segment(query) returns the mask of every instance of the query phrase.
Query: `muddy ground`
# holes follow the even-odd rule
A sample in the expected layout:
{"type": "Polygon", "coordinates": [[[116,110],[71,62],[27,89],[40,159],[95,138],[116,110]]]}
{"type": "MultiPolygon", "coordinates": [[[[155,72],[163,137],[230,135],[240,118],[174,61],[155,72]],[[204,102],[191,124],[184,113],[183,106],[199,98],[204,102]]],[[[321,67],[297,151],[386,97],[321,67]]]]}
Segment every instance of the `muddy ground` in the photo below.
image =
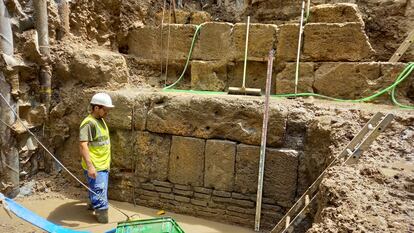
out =
{"type": "MultiPolygon", "coordinates": [[[[23,192],[26,196],[19,196],[15,201],[29,210],[54,223],[75,230],[101,233],[115,228],[118,222],[125,221],[126,217],[118,211],[110,207],[108,224],[99,224],[91,211],[87,210],[86,200],[86,191],[78,184],[70,178],[65,178],[60,174],[51,176],[44,174],[38,174],[29,181],[24,184],[22,188],[23,192]]],[[[162,215],[157,215],[158,209],[152,209],[124,202],[110,201],[110,204],[120,209],[126,214],[130,216],[134,219],[145,219],[168,216],[173,218],[185,232],[216,233],[234,232],[247,233],[253,232],[252,230],[236,226],[214,222],[208,220],[174,213],[167,211],[162,215]]],[[[23,232],[21,233],[45,232],[44,231],[24,221],[12,214],[11,216],[2,208],[0,208],[0,228],[1,232],[23,232]]]]}

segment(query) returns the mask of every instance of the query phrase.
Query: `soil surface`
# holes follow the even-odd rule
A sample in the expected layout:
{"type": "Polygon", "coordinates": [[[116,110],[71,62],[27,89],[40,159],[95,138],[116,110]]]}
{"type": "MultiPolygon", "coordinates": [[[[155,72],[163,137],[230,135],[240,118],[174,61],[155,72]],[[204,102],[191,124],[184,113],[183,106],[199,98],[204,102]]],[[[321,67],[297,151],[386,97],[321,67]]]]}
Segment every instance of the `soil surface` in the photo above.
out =
{"type": "MultiPolygon", "coordinates": [[[[27,196],[20,196],[15,199],[16,202],[35,213],[52,222],[61,226],[75,230],[101,233],[115,228],[118,222],[125,221],[126,217],[115,209],[110,207],[109,212],[109,224],[98,224],[92,211],[87,210],[86,199],[86,192],[75,184],[59,175],[55,176],[49,176],[41,174],[35,177],[24,185],[23,189],[31,188],[31,193],[27,196]],[[38,177],[42,177],[41,181],[38,177]],[[60,192],[55,191],[60,189],[60,192]]],[[[129,203],[114,201],[110,201],[110,204],[121,210],[134,219],[144,219],[169,216],[173,218],[185,232],[213,233],[226,232],[232,232],[249,233],[254,231],[249,229],[206,220],[165,211],[164,215],[157,215],[158,210],[134,205],[129,203]]],[[[44,232],[14,215],[9,216],[3,208],[0,208],[0,232],[22,232],[20,233],[44,232]]]]}

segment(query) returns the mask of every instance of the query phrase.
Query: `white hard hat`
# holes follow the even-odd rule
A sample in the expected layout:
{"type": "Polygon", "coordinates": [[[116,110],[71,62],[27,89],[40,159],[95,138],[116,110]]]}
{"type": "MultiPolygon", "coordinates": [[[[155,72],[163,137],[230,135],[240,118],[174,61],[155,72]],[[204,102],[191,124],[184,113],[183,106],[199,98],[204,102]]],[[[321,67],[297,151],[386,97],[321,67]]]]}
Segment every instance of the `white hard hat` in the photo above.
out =
{"type": "Polygon", "coordinates": [[[114,107],[115,107],[112,103],[111,97],[108,94],[104,93],[96,93],[92,98],[90,104],[99,105],[100,105],[111,108],[114,107]]]}

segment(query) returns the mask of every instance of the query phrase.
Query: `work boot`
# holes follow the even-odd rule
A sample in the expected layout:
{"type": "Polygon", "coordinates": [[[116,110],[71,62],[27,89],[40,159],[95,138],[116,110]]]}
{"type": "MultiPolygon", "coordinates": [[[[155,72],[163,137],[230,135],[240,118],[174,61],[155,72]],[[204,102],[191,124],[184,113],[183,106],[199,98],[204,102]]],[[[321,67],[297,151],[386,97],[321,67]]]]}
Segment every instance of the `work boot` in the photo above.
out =
{"type": "Polygon", "coordinates": [[[95,210],[96,215],[97,219],[98,222],[101,223],[108,223],[108,209],[103,209],[105,210],[95,210]]]}

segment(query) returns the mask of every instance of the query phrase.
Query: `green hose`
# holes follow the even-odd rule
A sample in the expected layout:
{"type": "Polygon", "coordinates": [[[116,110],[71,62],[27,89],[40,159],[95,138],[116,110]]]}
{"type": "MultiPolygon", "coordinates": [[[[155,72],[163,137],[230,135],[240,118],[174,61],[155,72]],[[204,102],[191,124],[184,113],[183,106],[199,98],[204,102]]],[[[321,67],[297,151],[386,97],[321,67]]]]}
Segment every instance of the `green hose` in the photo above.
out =
{"type": "Polygon", "coordinates": [[[190,48],[187,58],[185,66],[179,78],[172,84],[163,88],[163,90],[171,89],[173,87],[180,82],[182,78],[183,78],[188,66],[190,58],[191,58],[194,46],[199,34],[199,32],[203,24],[199,24],[201,25],[197,25],[194,34],[190,48]]]}
{"type": "MultiPolygon", "coordinates": [[[[402,104],[396,99],[395,94],[396,87],[403,81],[413,72],[414,68],[414,62],[409,62],[405,68],[397,77],[393,84],[385,88],[370,96],[358,99],[352,100],[343,99],[331,97],[314,93],[308,93],[286,94],[280,94],[272,95],[272,97],[307,97],[312,96],[324,99],[341,102],[353,102],[351,103],[367,102],[371,101],[380,96],[391,91],[391,98],[393,103],[401,108],[408,109],[414,109],[414,106],[411,106],[402,104]]],[[[194,34],[190,48],[184,68],[179,78],[172,84],[163,88],[163,91],[176,92],[183,92],[197,94],[228,94],[225,92],[201,91],[187,90],[183,90],[171,89],[175,86],[180,82],[184,75],[188,67],[189,62],[192,55],[193,49],[201,28],[204,24],[197,25],[194,34]]]]}

